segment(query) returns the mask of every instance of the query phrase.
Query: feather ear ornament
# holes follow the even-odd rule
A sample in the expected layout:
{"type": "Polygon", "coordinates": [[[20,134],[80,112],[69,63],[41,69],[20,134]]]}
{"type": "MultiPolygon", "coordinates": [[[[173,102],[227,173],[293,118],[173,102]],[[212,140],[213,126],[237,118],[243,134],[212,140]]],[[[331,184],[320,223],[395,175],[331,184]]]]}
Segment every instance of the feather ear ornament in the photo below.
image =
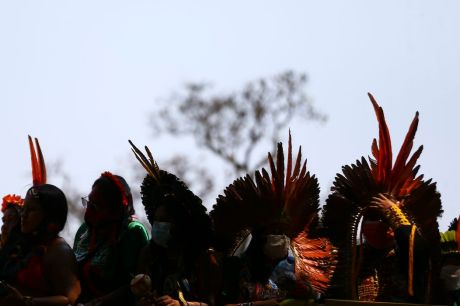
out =
{"type": "Polygon", "coordinates": [[[42,152],[37,138],[35,138],[35,147],[31,136],[29,134],[28,138],[31,158],[32,176],[33,186],[44,184],[47,182],[46,168],[42,152]]]}

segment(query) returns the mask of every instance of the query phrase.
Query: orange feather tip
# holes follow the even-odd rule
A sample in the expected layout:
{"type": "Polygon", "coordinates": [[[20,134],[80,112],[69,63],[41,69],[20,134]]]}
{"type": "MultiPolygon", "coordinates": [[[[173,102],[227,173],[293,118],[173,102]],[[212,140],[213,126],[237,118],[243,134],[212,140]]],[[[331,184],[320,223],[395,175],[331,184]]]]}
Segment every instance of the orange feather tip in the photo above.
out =
{"type": "Polygon", "coordinates": [[[10,194],[7,195],[2,198],[1,212],[5,212],[6,209],[10,206],[17,206],[22,207],[24,203],[24,199],[22,199],[20,195],[10,194]]]}
{"type": "Polygon", "coordinates": [[[29,148],[31,157],[32,177],[33,185],[46,184],[46,168],[42,152],[37,138],[35,138],[35,145],[31,137],[32,136],[28,135],[29,148]]]}

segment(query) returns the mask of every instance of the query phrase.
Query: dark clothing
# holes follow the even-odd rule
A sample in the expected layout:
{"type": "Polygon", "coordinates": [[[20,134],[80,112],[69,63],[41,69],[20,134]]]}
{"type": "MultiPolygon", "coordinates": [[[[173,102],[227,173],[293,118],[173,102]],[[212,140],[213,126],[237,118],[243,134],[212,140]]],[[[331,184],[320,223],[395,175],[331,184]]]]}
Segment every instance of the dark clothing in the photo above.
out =
{"type": "Polygon", "coordinates": [[[76,256],[81,284],[82,292],[79,299],[80,302],[86,302],[93,299],[107,294],[125,285],[129,284],[131,279],[135,272],[138,258],[141,250],[148,243],[148,235],[143,225],[139,222],[135,221],[131,221],[122,231],[119,239],[113,243],[108,241],[107,237],[91,237],[91,233],[86,223],[82,224],[77,232],[74,244],[74,252],[76,256]],[[95,239],[95,246],[93,251],[90,251],[91,238],[95,239]]]}

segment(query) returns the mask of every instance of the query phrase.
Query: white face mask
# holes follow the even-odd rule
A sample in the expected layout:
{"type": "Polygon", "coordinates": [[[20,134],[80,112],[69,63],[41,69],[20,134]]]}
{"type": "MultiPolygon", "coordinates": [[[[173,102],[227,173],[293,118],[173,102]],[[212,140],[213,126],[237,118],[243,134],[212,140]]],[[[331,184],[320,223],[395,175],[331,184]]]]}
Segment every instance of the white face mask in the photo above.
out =
{"type": "Polygon", "coordinates": [[[443,279],[447,290],[452,291],[460,289],[460,266],[454,265],[446,265],[441,268],[440,278],[443,279]]]}
{"type": "Polygon", "coordinates": [[[152,239],[156,244],[165,248],[167,248],[169,243],[171,239],[171,235],[170,231],[171,231],[172,224],[168,222],[157,222],[155,221],[152,226],[152,232],[151,230],[152,239]]]}
{"type": "Polygon", "coordinates": [[[289,244],[290,242],[288,237],[284,235],[267,235],[266,238],[266,242],[264,246],[264,254],[269,258],[273,260],[278,260],[283,258],[287,256],[288,254],[289,244]]]}

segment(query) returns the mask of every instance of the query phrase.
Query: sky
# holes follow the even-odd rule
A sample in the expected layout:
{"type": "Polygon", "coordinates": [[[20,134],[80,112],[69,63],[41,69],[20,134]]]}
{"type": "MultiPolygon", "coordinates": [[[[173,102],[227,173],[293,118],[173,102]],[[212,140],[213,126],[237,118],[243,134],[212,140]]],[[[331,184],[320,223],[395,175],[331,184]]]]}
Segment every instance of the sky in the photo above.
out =
{"type": "MultiPolygon", "coordinates": [[[[140,0],[78,1],[46,0],[41,1],[0,1],[0,111],[2,122],[0,137],[2,152],[0,163],[0,194],[24,194],[31,185],[30,162],[27,140],[28,134],[39,138],[46,160],[51,163],[60,161],[74,188],[83,196],[89,193],[92,182],[106,169],[128,177],[132,188],[137,191],[140,182],[131,175],[134,159],[127,141],[131,139],[140,146],[148,144],[159,162],[176,153],[200,154],[195,143],[189,139],[174,139],[153,134],[149,126],[149,116],[159,103],[188,82],[211,82],[218,91],[229,92],[237,90],[249,81],[291,69],[309,75],[306,91],[317,109],[329,116],[326,124],[297,121],[291,125],[294,146],[302,145],[311,172],[319,178],[322,200],[326,198],[335,175],[343,165],[353,163],[358,157],[370,155],[371,140],[378,135],[377,122],[366,92],[372,92],[385,111],[395,150],[399,147],[416,111],[420,111],[420,122],[414,145],[425,145],[420,161],[421,173],[437,182],[445,213],[440,221],[442,231],[460,213],[456,197],[460,167],[457,161],[460,145],[458,123],[460,88],[460,25],[458,1],[389,0],[385,1],[291,1],[256,0],[252,1],[172,1],[140,0]]],[[[235,178],[220,182],[220,191],[235,178]]],[[[206,204],[210,207],[219,190],[206,204]]],[[[203,161],[213,167],[214,160],[203,161]]]]}

